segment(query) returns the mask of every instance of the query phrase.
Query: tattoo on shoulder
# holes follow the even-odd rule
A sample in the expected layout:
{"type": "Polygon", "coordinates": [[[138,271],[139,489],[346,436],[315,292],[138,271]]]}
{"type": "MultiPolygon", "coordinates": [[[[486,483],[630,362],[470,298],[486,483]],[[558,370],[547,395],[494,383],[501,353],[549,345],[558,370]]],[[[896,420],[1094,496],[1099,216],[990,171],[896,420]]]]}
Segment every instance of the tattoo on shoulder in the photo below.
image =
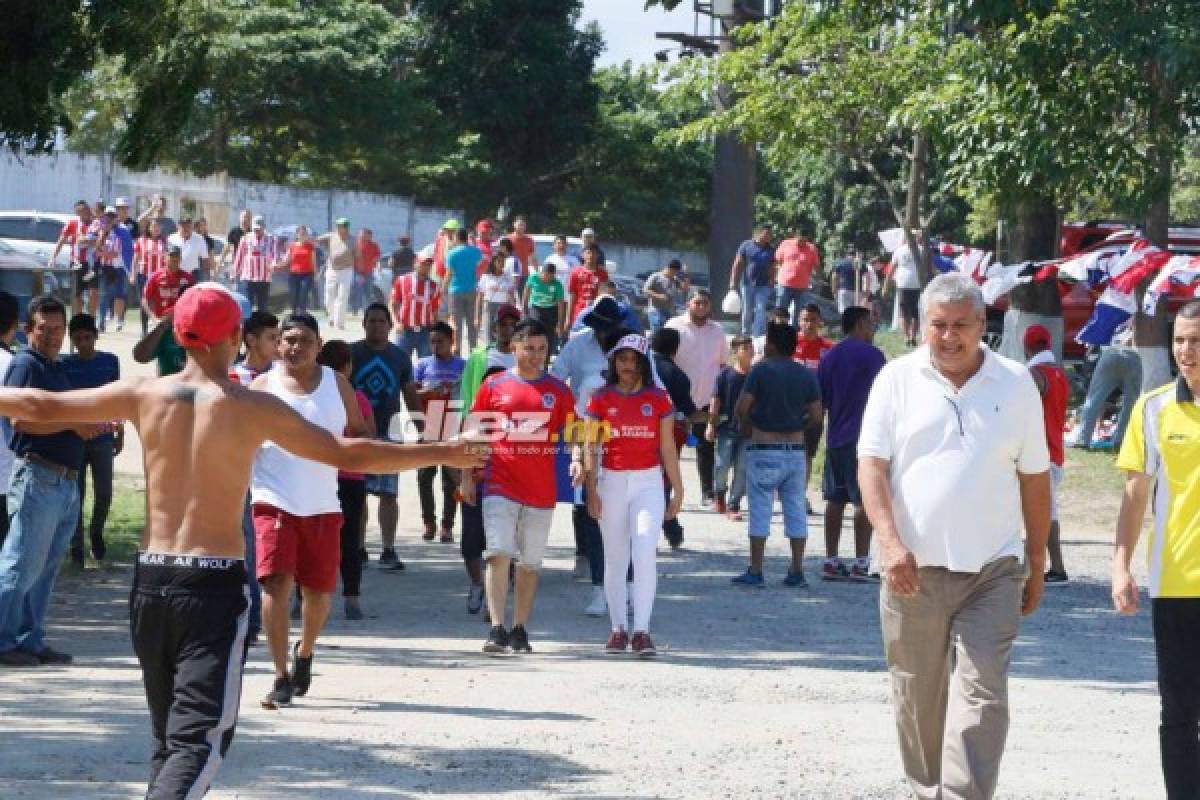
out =
{"type": "Polygon", "coordinates": [[[206,390],[193,386],[181,384],[177,384],[170,388],[170,395],[172,399],[194,405],[198,402],[214,399],[212,393],[206,390]]]}

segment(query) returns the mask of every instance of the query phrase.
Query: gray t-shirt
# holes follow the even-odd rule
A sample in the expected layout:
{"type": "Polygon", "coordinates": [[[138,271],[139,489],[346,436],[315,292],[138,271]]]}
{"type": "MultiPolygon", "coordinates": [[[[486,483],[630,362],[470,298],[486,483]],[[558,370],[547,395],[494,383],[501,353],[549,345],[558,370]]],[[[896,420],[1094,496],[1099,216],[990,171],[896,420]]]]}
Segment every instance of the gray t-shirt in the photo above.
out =
{"type": "Polygon", "coordinates": [[[754,365],[747,375],[743,391],[753,396],[750,417],[754,428],[765,432],[778,433],[792,433],[804,430],[808,426],[807,405],[820,399],[819,383],[813,370],[788,358],[767,358],[754,365]]]}
{"type": "Polygon", "coordinates": [[[666,294],[668,299],[664,302],[652,298],[651,301],[656,311],[666,314],[673,314],[676,308],[682,305],[683,293],[682,282],[677,278],[673,279],[660,270],[652,274],[646,281],[644,287],[645,291],[666,294]]]}

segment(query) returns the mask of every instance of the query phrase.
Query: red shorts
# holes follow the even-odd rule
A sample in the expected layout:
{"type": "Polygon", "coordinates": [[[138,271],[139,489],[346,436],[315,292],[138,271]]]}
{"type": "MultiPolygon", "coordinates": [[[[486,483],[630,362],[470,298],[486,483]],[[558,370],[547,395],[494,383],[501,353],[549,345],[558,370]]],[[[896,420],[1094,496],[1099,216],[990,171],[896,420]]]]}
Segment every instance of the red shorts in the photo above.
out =
{"type": "Polygon", "coordinates": [[[341,513],[329,513],[311,516],[296,516],[268,504],[256,503],[251,507],[256,540],[256,575],[259,580],[272,575],[291,575],[300,586],[317,592],[330,593],[335,592],[340,561],[341,513]]]}

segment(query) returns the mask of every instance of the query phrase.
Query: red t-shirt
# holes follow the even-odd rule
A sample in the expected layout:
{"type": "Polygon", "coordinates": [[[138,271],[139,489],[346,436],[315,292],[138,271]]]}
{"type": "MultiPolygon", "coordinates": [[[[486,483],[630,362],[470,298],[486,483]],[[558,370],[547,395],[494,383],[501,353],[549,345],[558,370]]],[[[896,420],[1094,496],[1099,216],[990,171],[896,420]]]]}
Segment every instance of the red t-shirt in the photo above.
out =
{"type": "Polygon", "coordinates": [[[1030,368],[1039,372],[1044,379],[1046,386],[1042,401],[1048,450],[1052,463],[1060,467],[1064,465],[1064,431],[1070,388],[1069,380],[1063,370],[1055,364],[1037,364],[1030,368]]]}
{"type": "Polygon", "coordinates": [[[823,337],[818,337],[814,339],[806,339],[798,336],[796,349],[793,354],[793,360],[803,364],[811,369],[816,370],[821,359],[827,352],[833,348],[833,342],[823,337]]]}
{"type": "Polygon", "coordinates": [[[304,242],[295,242],[289,245],[288,252],[289,270],[291,274],[304,275],[315,273],[315,245],[311,240],[304,242]]]}
{"type": "Polygon", "coordinates": [[[556,470],[556,453],[563,428],[574,408],[574,397],[565,383],[547,373],[533,382],[522,379],[512,369],[494,375],[484,381],[474,399],[472,410],[484,434],[505,430],[504,438],[491,442],[491,454],[485,468],[482,486],[485,495],[500,495],[517,503],[536,508],[553,508],[557,499],[556,470]]]}
{"type": "Polygon", "coordinates": [[[156,272],[148,279],[144,292],[144,297],[152,314],[157,318],[161,318],[171,310],[184,290],[194,285],[195,281],[191,273],[183,270],[173,272],[169,269],[164,268],[156,272]]]}
{"type": "Polygon", "coordinates": [[[358,274],[363,275],[368,275],[372,274],[381,255],[381,251],[378,243],[373,240],[371,242],[363,241],[359,243],[359,258],[357,270],[358,274]]]}
{"type": "Polygon", "coordinates": [[[535,242],[531,236],[513,233],[507,237],[512,242],[514,255],[520,262],[525,274],[529,274],[529,266],[531,259],[535,252],[535,242]]]}
{"type": "Polygon", "coordinates": [[[674,407],[665,391],[655,386],[646,387],[633,394],[626,395],[610,385],[595,391],[588,402],[587,413],[590,418],[610,424],[609,435],[603,449],[602,465],[604,469],[621,471],[649,469],[661,465],[660,436],[660,423],[662,419],[673,415],[674,407]]]}
{"type": "Polygon", "coordinates": [[[602,266],[594,272],[585,266],[580,266],[572,270],[569,276],[567,290],[573,298],[573,304],[570,318],[573,320],[577,318],[580,312],[591,305],[597,295],[599,284],[610,279],[607,272],[602,266]]]}

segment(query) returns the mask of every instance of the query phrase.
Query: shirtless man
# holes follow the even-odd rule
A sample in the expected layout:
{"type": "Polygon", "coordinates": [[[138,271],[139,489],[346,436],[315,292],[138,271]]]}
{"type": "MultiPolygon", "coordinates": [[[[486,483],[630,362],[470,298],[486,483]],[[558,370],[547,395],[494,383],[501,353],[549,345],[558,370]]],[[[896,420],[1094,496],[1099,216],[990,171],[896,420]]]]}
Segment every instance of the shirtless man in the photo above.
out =
{"type": "Polygon", "coordinates": [[[184,371],[166,378],[128,378],[96,389],[59,393],[27,389],[0,389],[0,416],[44,422],[97,422],[128,419],[141,436],[147,485],[146,523],[135,575],[131,614],[133,645],[142,669],[155,743],[147,799],[199,797],[208,789],[233,737],[240,695],[248,612],[248,596],[241,517],[253,462],[263,442],[270,440],[297,455],[352,471],[381,473],[439,464],[468,469],[483,466],[488,448],[465,441],[409,445],[366,439],[345,439],[309,423],[277,397],[240,386],[227,375],[239,345],[241,313],[233,294],[216,283],[203,283],[185,292],[173,311],[174,336],[188,351],[184,371]]]}

